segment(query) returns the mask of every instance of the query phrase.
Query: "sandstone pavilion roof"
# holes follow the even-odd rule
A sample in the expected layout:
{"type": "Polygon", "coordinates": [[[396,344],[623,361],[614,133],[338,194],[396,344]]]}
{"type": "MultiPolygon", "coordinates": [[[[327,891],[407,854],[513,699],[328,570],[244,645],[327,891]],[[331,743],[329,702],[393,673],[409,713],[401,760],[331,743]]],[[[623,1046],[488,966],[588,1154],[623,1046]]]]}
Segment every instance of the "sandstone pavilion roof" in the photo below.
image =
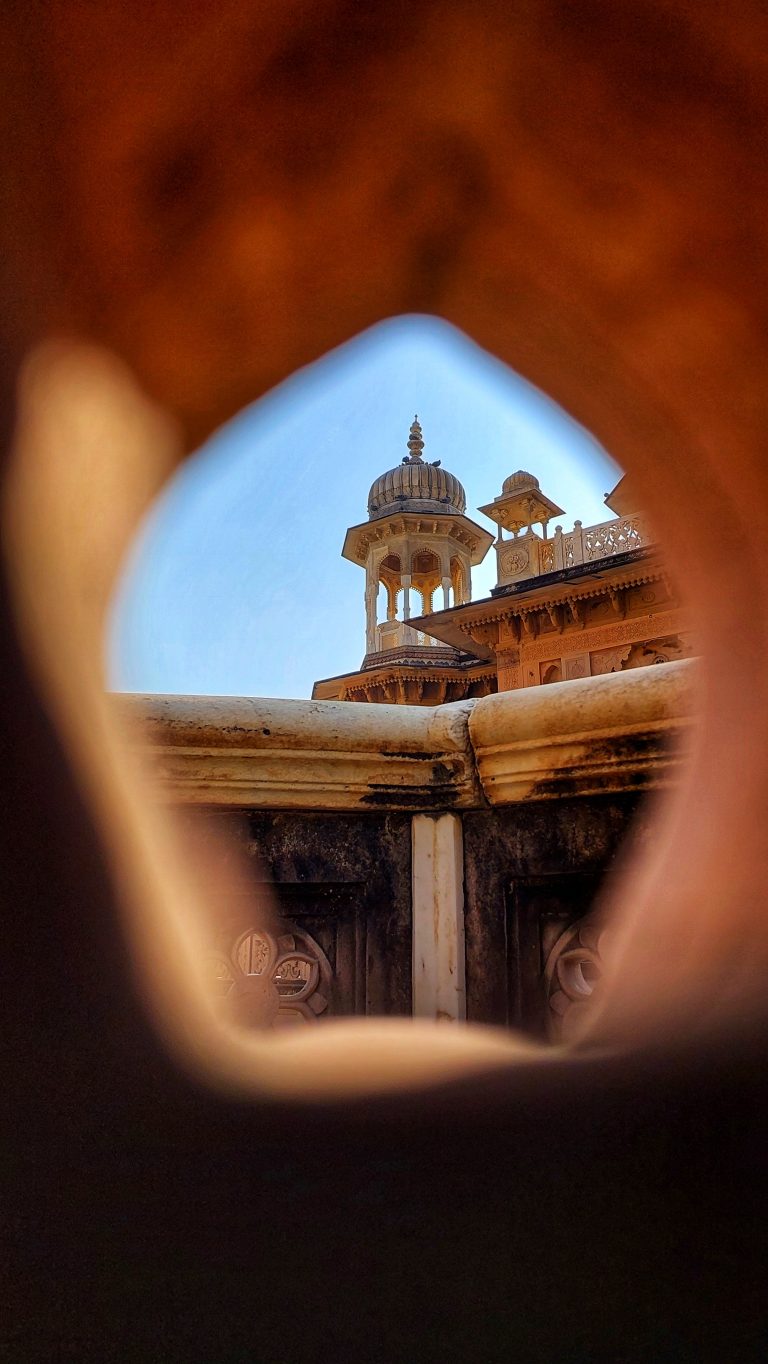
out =
{"type": "Polygon", "coordinates": [[[368,520],[375,520],[398,510],[456,515],[465,513],[466,495],[463,487],[456,477],[441,467],[439,460],[431,463],[422,459],[424,445],[421,426],[416,415],[411,426],[407,445],[409,453],[398,466],[384,473],[373,482],[368,497],[368,520]]]}

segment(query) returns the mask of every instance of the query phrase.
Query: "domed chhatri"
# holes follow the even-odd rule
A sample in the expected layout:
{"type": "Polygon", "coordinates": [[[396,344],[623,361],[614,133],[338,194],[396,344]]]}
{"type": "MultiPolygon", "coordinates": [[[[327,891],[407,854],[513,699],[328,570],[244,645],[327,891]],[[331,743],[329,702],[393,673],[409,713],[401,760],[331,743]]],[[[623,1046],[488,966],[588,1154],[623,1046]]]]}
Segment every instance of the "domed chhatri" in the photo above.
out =
{"type": "Polygon", "coordinates": [[[539,490],[540,486],[539,480],[534,476],[528,472],[523,470],[519,470],[509,476],[503,481],[502,490],[502,496],[511,493],[519,493],[526,490],[539,490]]]}
{"type": "MultiPolygon", "coordinates": [[[[460,482],[437,462],[423,460],[424,438],[417,415],[411,424],[406,455],[400,464],[375,480],[368,495],[368,521],[347,529],[342,556],[366,569],[366,670],[386,654],[387,662],[419,660],[436,667],[435,655],[446,651],[433,638],[410,626],[412,600],[422,615],[433,612],[435,595],[441,590],[443,610],[471,601],[471,569],[482,561],[493,542],[493,535],[466,516],[466,494],[460,482]],[[387,614],[379,620],[380,608],[387,614]]],[[[459,652],[452,648],[440,665],[458,666],[459,652]]],[[[418,691],[425,705],[432,692],[418,691]]]]}
{"type": "Polygon", "coordinates": [[[530,531],[534,524],[541,524],[545,538],[549,521],[554,516],[564,515],[563,509],[541,492],[538,478],[524,470],[518,470],[504,480],[501,493],[489,504],[478,509],[499,525],[501,536],[505,528],[516,537],[522,529],[530,531]]]}
{"type": "Polygon", "coordinates": [[[411,426],[407,446],[409,453],[398,466],[384,473],[372,483],[368,498],[368,519],[375,520],[388,515],[397,510],[419,511],[451,515],[464,513],[466,509],[466,494],[459,480],[440,466],[440,461],[428,462],[421,457],[424,446],[422,428],[416,415],[411,426]]]}

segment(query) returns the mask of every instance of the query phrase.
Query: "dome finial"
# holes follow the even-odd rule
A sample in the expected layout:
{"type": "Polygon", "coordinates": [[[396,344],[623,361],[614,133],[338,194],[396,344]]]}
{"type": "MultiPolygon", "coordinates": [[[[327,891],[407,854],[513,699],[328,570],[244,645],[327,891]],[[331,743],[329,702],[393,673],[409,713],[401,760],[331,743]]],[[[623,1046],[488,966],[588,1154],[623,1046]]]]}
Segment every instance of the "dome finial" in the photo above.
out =
{"type": "Polygon", "coordinates": [[[422,429],[418,419],[418,415],[416,414],[410,428],[410,433],[407,445],[410,455],[410,461],[416,462],[421,460],[421,452],[424,447],[424,442],[422,438],[422,429]]]}

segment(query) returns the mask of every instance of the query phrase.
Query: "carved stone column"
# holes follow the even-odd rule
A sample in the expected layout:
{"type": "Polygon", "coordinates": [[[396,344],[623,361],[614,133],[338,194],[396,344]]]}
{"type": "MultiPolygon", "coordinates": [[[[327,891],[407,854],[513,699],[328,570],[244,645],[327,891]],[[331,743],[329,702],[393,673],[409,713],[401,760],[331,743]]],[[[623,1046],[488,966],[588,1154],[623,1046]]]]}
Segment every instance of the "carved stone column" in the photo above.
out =
{"type": "Polygon", "coordinates": [[[401,575],[401,580],[403,588],[403,620],[406,621],[410,619],[410,592],[412,579],[410,573],[401,575]]]}
{"type": "Polygon", "coordinates": [[[378,582],[376,572],[372,565],[367,565],[366,572],[365,607],[366,611],[366,653],[374,653],[377,649],[377,610],[378,582]]]}

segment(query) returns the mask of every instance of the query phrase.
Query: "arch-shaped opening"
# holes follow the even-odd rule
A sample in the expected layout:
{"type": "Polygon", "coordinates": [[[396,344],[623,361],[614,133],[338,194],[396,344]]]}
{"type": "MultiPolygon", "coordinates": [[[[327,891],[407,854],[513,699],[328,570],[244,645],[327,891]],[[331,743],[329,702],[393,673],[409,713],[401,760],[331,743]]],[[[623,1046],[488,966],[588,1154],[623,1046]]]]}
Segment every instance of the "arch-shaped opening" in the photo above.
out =
{"type": "MultiPolygon", "coordinates": [[[[615,533],[607,523],[602,495],[605,486],[615,484],[617,471],[603,451],[545,399],[505,372],[504,380],[532,409],[546,414],[547,440],[525,460],[540,472],[542,487],[567,503],[569,488],[582,515],[558,537],[544,541],[534,533],[517,543],[516,593],[523,584],[527,604],[517,611],[518,596],[494,595],[503,564],[491,551],[472,575],[487,610],[465,618],[447,638],[422,632],[409,621],[447,605],[460,609],[471,604],[470,567],[479,557],[477,534],[493,535],[481,525],[483,499],[492,507],[509,469],[509,447],[512,429],[501,422],[496,369],[491,387],[478,403],[474,384],[465,389],[466,412],[453,407],[441,433],[437,414],[424,430],[438,453],[461,474],[470,496],[466,514],[441,522],[439,509],[408,516],[407,496],[370,522],[359,524],[359,501],[365,498],[365,488],[393,458],[391,448],[374,452],[345,513],[339,509],[340,489],[347,496],[350,484],[347,472],[341,481],[316,468],[314,485],[308,481],[313,464],[301,465],[301,444],[295,433],[300,413],[292,412],[292,451],[296,452],[294,476],[287,482],[279,458],[266,465],[281,472],[269,489],[273,496],[285,496],[289,515],[271,515],[270,538],[263,536],[271,557],[270,576],[263,576],[260,603],[272,600],[262,592],[267,581],[289,582],[277,563],[277,553],[289,551],[296,584],[299,566],[313,585],[314,601],[328,610],[324,631],[336,662],[341,631],[348,620],[354,630],[359,619],[360,571],[365,568],[368,630],[363,664],[355,657],[341,677],[326,679],[337,691],[318,692],[318,698],[397,704],[440,705],[444,702],[482,698],[491,692],[538,686],[614,670],[615,647],[604,646],[617,631],[637,631],[642,609],[655,616],[667,604],[659,588],[649,595],[648,584],[614,590],[606,566],[596,588],[593,573],[601,554],[626,553],[626,532],[615,533]],[[316,589],[327,563],[335,563],[345,520],[350,525],[348,563],[342,565],[354,594],[347,608],[335,593],[316,589]],[[477,488],[476,473],[459,464],[460,451],[470,446],[469,431],[483,450],[482,471],[495,460],[493,476],[477,488]],[[572,574],[573,594],[535,599],[538,579],[553,573],[572,574]],[[416,658],[412,675],[407,673],[409,650],[434,645],[434,659],[416,658]],[[552,424],[560,422],[566,444],[552,456],[552,424]],[[569,657],[565,667],[539,665],[558,650],[569,657]],[[450,586],[444,602],[435,600],[436,588],[450,586]],[[273,527],[291,524],[282,542],[273,527]],[[376,671],[377,652],[388,670],[376,671]],[[496,675],[487,675],[489,661],[496,675]],[[305,494],[296,498],[297,484],[305,494]]],[[[462,361],[478,361],[473,344],[442,325],[429,323],[462,361]]],[[[393,411],[402,444],[402,366],[393,390],[393,411]]],[[[318,423],[316,410],[306,424],[313,460],[318,458],[318,423]]],[[[199,558],[200,522],[188,539],[199,558]]],[[[281,648],[285,640],[287,594],[282,601],[281,648]]],[[[248,521],[248,552],[260,537],[248,521]]],[[[398,331],[389,324],[380,330],[384,344],[398,331]]],[[[204,523],[207,534],[215,522],[207,502],[204,523]]],[[[262,473],[257,487],[261,504],[265,502],[262,473]]],[[[424,319],[416,324],[423,350],[424,319]]],[[[438,392],[445,403],[448,386],[443,381],[438,392]]],[[[451,372],[451,391],[456,396],[456,369],[451,372]]],[[[644,544],[633,542],[633,552],[645,553],[644,544]]],[[[302,640],[304,655],[315,646],[302,640]]],[[[175,619],[173,612],[164,611],[163,620],[175,619]]],[[[503,552],[509,554],[511,541],[504,541],[503,552]]]]}
{"type": "Polygon", "coordinates": [[[470,594],[468,580],[468,573],[461,559],[457,556],[453,556],[450,561],[450,570],[452,605],[459,605],[469,600],[470,594]]]}
{"type": "Polygon", "coordinates": [[[419,548],[411,555],[411,575],[413,588],[418,592],[421,600],[421,609],[420,614],[428,614],[433,608],[433,600],[435,592],[441,582],[441,564],[439,555],[434,551],[428,548],[419,548]]]}
{"type": "Polygon", "coordinates": [[[401,559],[398,554],[389,552],[384,558],[379,567],[379,582],[383,585],[386,596],[386,620],[395,620],[398,615],[398,599],[401,594],[401,578],[402,570],[401,559]]]}
{"type": "MultiPolygon", "coordinates": [[[[410,413],[422,406],[426,458],[439,458],[467,484],[467,517],[488,528],[478,506],[494,497],[510,470],[510,450],[524,448],[547,486],[588,525],[604,519],[603,491],[617,480],[616,466],[595,440],[549,400],[451,326],[432,318],[399,318],[375,327],[240,415],[181,467],[164,491],[141,531],[118,593],[111,638],[113,686],[153,693],[308,696],[316,679],[355,670],[365,652],[360,565],[338,557],[345,527],[359,523],[366,510],[366,488],[404,453],[410,413]],[[357,433],[359,478],[339,466],[339,412],[357,433]],[[286,625],[301,617],[301,636],[286,625]]],[[[392,579],[405,567],[404,555],[427,549],[437,523],[432,519],[406,549],[388,551],[379,575],[388,588],[387,608],[377,598],[376,623],[403,617],[403,595],[392,579]]],[[[443,608],[441,577],[433,561],[426,602],[412,583],[410,615],[443,608]]],[[[498,568],[493,549],[472,572],[473,596],[486,598],[497,584],[498,568]]],[[[450,605],[469,599],[469,584],[452,552],[450,605]]]]}

